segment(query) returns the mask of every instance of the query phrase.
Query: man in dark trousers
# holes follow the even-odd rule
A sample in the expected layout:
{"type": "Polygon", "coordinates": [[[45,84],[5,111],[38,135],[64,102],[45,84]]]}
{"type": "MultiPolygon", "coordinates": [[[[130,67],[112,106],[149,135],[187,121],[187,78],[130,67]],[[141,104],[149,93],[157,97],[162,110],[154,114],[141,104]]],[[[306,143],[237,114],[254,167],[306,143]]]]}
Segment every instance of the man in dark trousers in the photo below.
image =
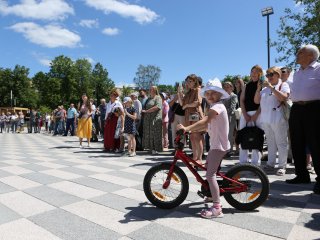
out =
{"type": "Polygon", "coordinates": [[[291,98],[293,102],[289,122],[289,127],[293,157],[295,166],[295,171],[296,177],[285,181],[290,184],[310,183],[310,177],[306,165],[306,151],[307,145],[310,150],[314,166],[314,169],[317,175],[315,184],[313,190],[315,194],[320,194],[320,126],[319,122],[320,116],[320,65],[317,61],[319,58],[319,49],[314,45],[306,45],[299,49],[295,62],[301,66],[299,70],[295,72],[291,86],[291,98]]]}

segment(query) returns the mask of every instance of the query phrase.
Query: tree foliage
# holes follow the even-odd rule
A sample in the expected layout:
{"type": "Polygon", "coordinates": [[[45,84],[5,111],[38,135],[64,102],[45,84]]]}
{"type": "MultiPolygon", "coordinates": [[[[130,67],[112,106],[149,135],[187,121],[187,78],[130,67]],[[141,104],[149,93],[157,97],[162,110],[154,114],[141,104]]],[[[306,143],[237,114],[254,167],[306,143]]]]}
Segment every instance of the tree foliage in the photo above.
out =
{"type": "Polygon", "coordinates": [[[149,89],[151,86],[159,84],[158,83],[160,78],[161,72],[160,68],[156,66],[152,65],[142,66],[144,65],[139,65],[138,70],[137,68],[136,76],[133,81],[137,86],[140,89],[149,89]]]}
{"type": "Polygon", "coordinates": [[[170,85],[165,85],[161,84],[157,86],[159,91],[159,92],[163,92],[172,94],[176,93],[176,90],[174,86],[170,85]]]}
{"type": "Polygon", "coordinates": [[[93,69],[91,63],[85,59],[79,59],[75,61],[68,57],[62,55],[55,58],[52,62],[48,73],[40,72],[36,73],[31,79],[29,76],[29,69],[23,66],[16,65],[14,69],[5,68],[7,69],[0,68],[0,106],[11,106],[11,89],[12,91],[13,99],[17,106],[30,108],[53,109],[62,104],[68,106],[70,102],[77,103],[83,93],[87,93],[90,97],[99,99],[102,98],[108,98],[110,90],[114,87],[114,82],[108,78],[108,71],[98,62],[93,69]]]}
{"type": "Polygon", "coordinates": [[[246,83],[249,82],[250,78],[250,76],[246,76],[234,75],[226,75],[222,81],[221,80],[222,84],[224,82],[229,82],[233,83],[234,86],[236,81],[239,77],[240,78],[246,83]]]}
{"type": "Polygon", "coordinates": [[[95,98],[98,100],[102,98],[107,98],[108,101],[108,99],[111,91],[115,86],[114,82],[108,77],[108,73],[107,69],[103,68],[102,64],[98,63],[94,66],[94,68],[92,72],[92,83],[93,83],[95,87],[94,94],[95,98]]]}
{"type": "Polygon", "coordinates": [[[278,41],[273,43],[277,50],[281,55],[275,60],[278,62],[286,62],[289,66],[293,67],[295,65],[294,61],[294,57],[298,49],[304,44],[313,44],[320,47],[320,0],[295,0],[297,8],[293,9],[286,8],[284,16],[280,18],[280,26],[278,32],[278,41]]]}

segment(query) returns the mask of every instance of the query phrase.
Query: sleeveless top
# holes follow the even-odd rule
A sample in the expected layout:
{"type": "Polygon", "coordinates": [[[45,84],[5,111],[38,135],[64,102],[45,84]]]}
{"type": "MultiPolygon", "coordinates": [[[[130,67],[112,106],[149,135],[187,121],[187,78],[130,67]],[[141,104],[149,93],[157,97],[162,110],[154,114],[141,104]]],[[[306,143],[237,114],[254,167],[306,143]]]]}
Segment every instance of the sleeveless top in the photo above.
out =
{"type": "Polygon", "coordinates": [[[246,85],[245,92],[245,97],[244,101],[245,107],[247,112],[251,111],[255,111],[259,108],[260,104],[255,104],[254,101],[254,96],[257,89],[257,85],[258,81],[255,82],[251,81],[246,85]]]}

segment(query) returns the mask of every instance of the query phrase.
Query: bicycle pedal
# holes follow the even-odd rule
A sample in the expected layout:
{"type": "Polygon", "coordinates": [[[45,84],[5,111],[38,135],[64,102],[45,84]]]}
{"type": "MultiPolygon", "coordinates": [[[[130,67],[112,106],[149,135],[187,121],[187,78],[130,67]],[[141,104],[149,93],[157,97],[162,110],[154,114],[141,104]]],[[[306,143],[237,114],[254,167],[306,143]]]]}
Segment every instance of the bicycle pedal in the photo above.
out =
{"type": "Polygon", "coordinates": [[[200,190],[196,193],[202,198],[206,197],[205,196],[200,190]]]}

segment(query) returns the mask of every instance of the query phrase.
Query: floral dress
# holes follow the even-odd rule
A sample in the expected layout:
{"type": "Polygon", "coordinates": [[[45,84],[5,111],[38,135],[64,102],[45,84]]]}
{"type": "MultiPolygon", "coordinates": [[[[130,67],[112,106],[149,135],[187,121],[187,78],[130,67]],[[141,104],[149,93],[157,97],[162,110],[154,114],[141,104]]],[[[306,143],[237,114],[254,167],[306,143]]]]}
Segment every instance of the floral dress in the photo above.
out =
{"type": "Polygon", "coordinates": [[[146,149],[152,150],[161,151],[163,150],[162,139],[162,100],[160,96],[157,95],[153,98],[149,98],[146,104],[145,110],[146,109],[147,110],[155,106],[156,106],[160,109],[159,110],[149,113],[144,113],[143,128],[143,147],[146,149]]]}

